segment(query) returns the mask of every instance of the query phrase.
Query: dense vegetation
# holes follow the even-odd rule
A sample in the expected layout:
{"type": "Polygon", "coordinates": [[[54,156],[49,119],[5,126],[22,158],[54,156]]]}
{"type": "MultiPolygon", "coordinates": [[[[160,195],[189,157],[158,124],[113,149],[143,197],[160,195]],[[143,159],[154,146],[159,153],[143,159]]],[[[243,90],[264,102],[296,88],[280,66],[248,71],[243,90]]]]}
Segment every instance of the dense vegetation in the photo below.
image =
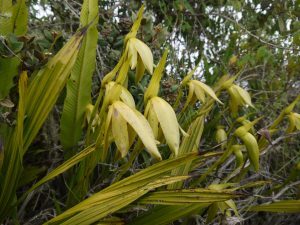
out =
{"type": "Polygon", "coordinates": [[[300,116],[299,111],[300,93],[299,50],[300,40],[299,1],[257,1],[253,0],[203,1],[184,0],[168,1],[161,0],[149,1],[110,1],[86,0],[50,1],[0,0],[0,220],[1,224],[199,224],[298,224],[300,220],[300,116]]]}

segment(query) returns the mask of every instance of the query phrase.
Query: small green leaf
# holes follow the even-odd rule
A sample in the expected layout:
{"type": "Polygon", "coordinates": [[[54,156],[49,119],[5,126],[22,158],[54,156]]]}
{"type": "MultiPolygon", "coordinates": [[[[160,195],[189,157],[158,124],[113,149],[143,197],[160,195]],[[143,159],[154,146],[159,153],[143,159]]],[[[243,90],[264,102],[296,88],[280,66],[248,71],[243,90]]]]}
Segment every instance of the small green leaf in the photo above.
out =
{"type": "Polygon", "coordinates": [[[17,53],[21,51],[24,45],[24,43],[18,40],[16,36],[14,34],[10,34],[7,36],[8,46],[12,52],[17,53]]]}
{"type": "Polygon", "coordinates": [[[4,99],[9,93],[10,89],[14,86],[13,79],[18,73],[18,69],[20,62],[20,61],[17,57],[9,58],[1,58],[0,56],[0,100],[4,99]]]}
{"type": "Polygon", "coordinates": [[[17,0],[17,3],[13,6],[13,10],[12,25],[13,33],[19,36],[24,35],[26,34],[27,30],[28,14],[28,10],[26,6],[25,0],[17,0]]]}

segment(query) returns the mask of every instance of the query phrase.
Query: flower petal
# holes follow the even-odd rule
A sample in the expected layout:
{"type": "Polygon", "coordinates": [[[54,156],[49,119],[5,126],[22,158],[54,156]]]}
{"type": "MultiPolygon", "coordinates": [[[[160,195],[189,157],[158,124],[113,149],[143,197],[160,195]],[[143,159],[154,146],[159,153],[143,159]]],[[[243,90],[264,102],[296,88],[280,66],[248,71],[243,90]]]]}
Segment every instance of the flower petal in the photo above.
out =
{"type": "Polygon", "coordinates": [[[193,82],[195,86],[196,89],[197,87],[203,89],[206,94],[207,94],[215,100],[219,102],[221,104],[223,104],[217,97],[214,91],[207,85],[197,80],[191,80],[191,82],[193,82]]]}
{"type": "Polygon", "coordinates": [[[179,125],[177,120],[176,115],[172,107],[166,101],[161,98],[157,97],[153,97],[150,101],[155,112],[158,120],[162,129],[164,136],[168,145],[172,151],[175,155],[175,157],[178,153],[180,138],[179,129],[179,125]]]}
{"type": "Polygon", "coordinates": [[[131,40],[130,40],[141,58],[144,64],[147,71],[151,74],[153,73],[153,56],[151,51],[149,47],[144,43],[138,39],[136,38],[131,38],[131,40]]]}
{"type": "Polygon", "coordinates": [[[114,107],[112,114],[112,132],[114,139],[116,145],[121,154],[122,157],[125,157],[127,155],[129,148],[129,139],[128,134],[127,123],[126,121],[114,107]]]}
{"type": "Polygon", "coordinates": [[[245,104],[246,104],[252,107],[254,107],[251,101],[251,98],[248,92],[239,86],[237,85],[233,85],[233,87],[236,91],[242,100],[245,106],[245,104]]]}
{"type": "Polygon", "coordinates": [[[135,131],[138,135],[149,153],[156,158],[160,160],[161,160],[161,156],[157,148],[155,140],[153,133],[149,124],[145,118],[140,112],[136,110],[131,108],[122,102],[121,101],[117,101],[113,103],[113,107],[118,111],[127,122],[135,131]]]}

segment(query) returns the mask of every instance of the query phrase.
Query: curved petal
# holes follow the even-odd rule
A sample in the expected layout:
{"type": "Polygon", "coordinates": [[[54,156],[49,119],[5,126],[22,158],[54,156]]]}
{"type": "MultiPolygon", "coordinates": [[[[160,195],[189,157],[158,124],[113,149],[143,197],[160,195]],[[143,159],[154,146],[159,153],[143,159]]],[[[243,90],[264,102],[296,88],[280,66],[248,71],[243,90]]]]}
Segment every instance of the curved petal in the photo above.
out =
{"type": "Polygon", "coordinates": [[[153,73],[153,56],[151,51],[149,47],[144,43],[138,39],[136,38],[131,38],[130,42],[131,41],[136,51],[137,51],[143,62],[147,71],[151,74],[153,73]]]}
{"type": "Polygon", "coordinates": [[[112,132],[115,143],[117,147],[120,152],[122,157],[124,157],[126,156],[129,149],[129,138],[128,134],[127,123],[126,121],[114,107],[112,114],[112,132]]]}
{"type": "Polygon", "coordinates": [[[217,97],[214,91],[207,85],[197,80],[191,80],[191,83],[192,81],[195,85],[195,88],[198,87],[204,90],[204,92],[214,99],[215,100],[221,104],[223,104],[217,97]]]}
{"type": "Polygon", "coordinates": [[[178,153],[180,139],[179,126],[176,115],[172,107],[166,101],[161,98],[157,97],[155,97],[150,100],[152,105],[153,110],[155,111],[156,115],[161,127],[165,138],[168,145],[172,151],[175,155],[175,157],[178,153]]]}
{"type": "Polygon", "coordinates": [[[161,160],[161,156],[157,148],[154,136],[151,128],[149,124],[145,118],[140,112],[136,110],[131,108],[124,103],[120,101],[117,101],[113,103],[113,107],[118,111],[127,122],[135,131],[138,135],[149,153],[156,158],[160,160],[161,160]]]}
{"type": "Polygon", "coordinates": [[[244,105],[246,104],[252,107],[254,107],[251,101],[251,98],[248,92],[242,88],[237,85],[233,85],[233,87],[238,95],[239,95],[242,100],[242,101],[244,104],[244,105]]]}

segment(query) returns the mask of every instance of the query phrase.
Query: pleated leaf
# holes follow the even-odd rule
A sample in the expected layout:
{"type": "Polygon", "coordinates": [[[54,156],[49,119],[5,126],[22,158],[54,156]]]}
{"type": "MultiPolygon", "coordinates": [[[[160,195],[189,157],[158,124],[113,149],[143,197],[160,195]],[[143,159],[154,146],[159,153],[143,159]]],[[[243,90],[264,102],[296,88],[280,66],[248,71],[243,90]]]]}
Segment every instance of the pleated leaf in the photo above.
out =
{"type": "Polygon", "coordinates": [[[160,191],[152,193],[149,195],[143,198],[139,201],[139,203],[144,204],[150,204],[171,205],[183,204],[196,203],[210,203],[224,201],[225,201],[238,196],[228,191],[219,191],[204,189],[182,189],[184,190],[164,191],[160,191]]]}
{"type": "Polygon", "coordinates": [[[97,223],[97,225],[125,225],[125,223],[123,219],[116,217],[108,217],[110,218],[106,218],[97,223]]]}
{"type": "Polygon", "coordinates": [[[131,225],[151,225],[155,224],[156,225],[167,225],[174,221],[179,219],[190,215],[197,214],[210,205],[210,203],[195,203],[195,204],[173,205],[163,205],[157,206],[152,209],[148,212],[141,215],[128,224],[131,225]]]}
{"type": "MultiPolygon", "coordinates": [[[[197,152],[199,148],[201,137],[203,132],[204,126],[205,117],[201,116],[200,116],[194,120],[191,124],[187,132],[190,136],[185,136],[182,141],[179,150],[179,155],[180,155],[192,152],[197,152]]],[[[184,175],[188,174],[191,168],[191,164],[187,164],[172,171],[172,175],[184,175]]],[[[177,183],[173,184],[168,187],[170,189],[178,189],[182,188],[183,183],[177,183]]]]}
{"type": "Polygon", "coordinates": [[[81,26],[84,26],[92,22],[92,25],[88,28],[87,33],[82,42],[82,45],[71,73],[70,79],[67,84],[67,94],[64,105],[61,122],[61,142],[65,150],[69,150],[77,146],[77,144],[81,136],[86,106],[91,102],[91,87],[92,77],[95,67],[96,51],[98,35],[97,29],[96,27],[98,19],[98,0],[85,0],[83,3],[80,20],[81,26]]]}
{"type": "MultiPolygon", "coordinates": [[[[64,46],[42,69],[37,72],[30,82],[27,89],[25,102],[24,115],[26,118],[22,126],[23,134],[22,132],[23,144],[17,142],[15,137],[10,137],[6,142],[6,149],[9,149],[9,153],[4,155],[8,163],[10,158],[14,163],[9,163],[8,167],[4,164],[1,170],[1,177],[0,184],[1,188],[0,199],[0,219],[9,217],[14,210],[16,201],[15,187],[18,183],[22,170],[20,163],[22,162],[22,157],[28,149],[30,145],[38,133],[43,124],[47,118],[60,94],[65,85],[75,61],[80,45],[82,38],[86,32],[86,27],[79,30],[64,46]],[[19,155],[13,155],[12,146],[17,144],[19,149],[19,155]]],[[[18,125],[14,129],[14,134],[19,133],[18,125]]]]}
{"type": "Polygon", "coordinates": [[[1,193],[0,198],[0,221],[8,216],[11,212],[15,203],[16,199],[15,193],[17,188],[19,179],[21,174],[22,166],[22,159],[24,151],[23,147],[24,145],[24,140],[23,136],[24,132],[24,124],[26,105],[27,93],[27,72],[23,71],[21,74],[19,81],[19,97],[17,119],[17,124],[11,137],[8,142],[4,147],[4,163],[1,169],[0,180],[1,193]]]}
{"type": "Polygon", "coordinates": [[[26,127],[24,137],[25,149],[27,149],[34,138],[43,124],[59,96],[66,83],[71,71],[77,56],[82,38],[85,34],[86,28],[83,28],[72,37],[64,46],[36,75],[31,81],[28,88],[28,100],[30,103],[27,108],[27,118],[25,122],[26,127]]]}
{"type": "Polygon", "coordinates": [[[197,154],[189,154],[175,159],[167,160],[158,163],[133,175],[111,185],[105,189],[95,194],[73,207],[69,209],[60,215],[45,223],[46,224],[75,225],[89,225],[122,208],[130,204],[151,190],[158,187],[187,179],[189,176],[181,176],[173,177],[167,176],[172,169],[194,160],[198,157],[197,154]]]}
{"type": "Polygon", "coordinates": [[[276,202],[269,204],[265,204],[251,207],[249,210],[252,211],[262,211],[266,212],[285,213],[300,213],[300,200],[281,200],[283,201],[276,202]]]}
{"type": "MultiPolygon", "coordinates": [[[[21,156],[23,156],[38,133],[40,129],[54,105],[60,93],[64,87],[67,79],[71,71],[71,69],[75,61],[82,38],[85,33],[85,29],[82,29],[71,38],[65,45],[35,76],[30,82],[26,91],[25,110],[26,119],[24,120],[23,139],[23,144],[19,145],[13,137],[8,139],[6,143],[7,149],[10,149],[9,153],[5,156],[7,160],[10,156],[16,164],[18,162],[13,155],[9,156],[9,154],[12,154],[12,147],[16,142],[22,150],[21,156]]],[[[0,181],[2,187],[0,197],[0,219],[8,216],[11,212],[13,206],[12,202],[15,201],[15,192],[13,188],[13,185],[18,183],[19,177],[22,171],[21,166],[15,166],[11,163],[7,168],[4,164],[1,172],[6,175],[0,181]]]]}

